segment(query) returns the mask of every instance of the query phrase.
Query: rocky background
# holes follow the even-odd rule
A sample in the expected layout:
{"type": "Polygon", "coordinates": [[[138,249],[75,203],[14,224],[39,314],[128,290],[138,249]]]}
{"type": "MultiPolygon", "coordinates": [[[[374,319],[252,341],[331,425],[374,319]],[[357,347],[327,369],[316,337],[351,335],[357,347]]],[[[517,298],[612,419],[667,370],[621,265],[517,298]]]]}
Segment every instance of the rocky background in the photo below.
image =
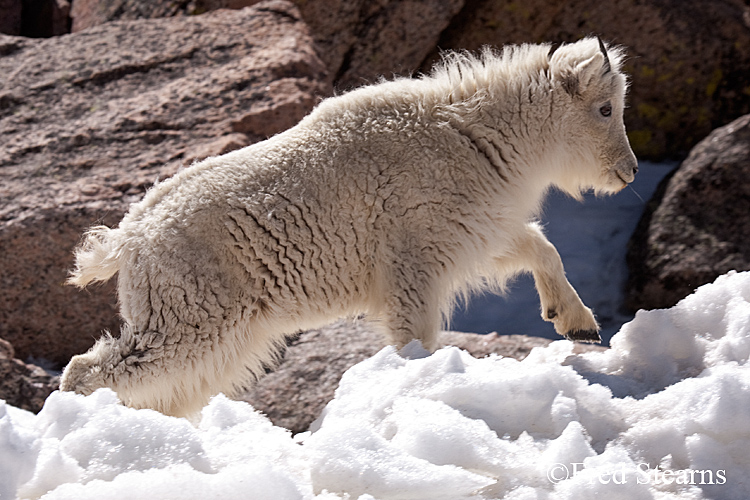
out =
{"type": "MultiPolygon", "coordinates": [[[[71,252],[85,228],[95,223],[115,224],[150,185],[199,159],[251,144],[292,126],[322,98],[392,74],[408,75],[428,70],[443,50],[527,42],[571,42],[591,33],[627,47],[632,86],[625,118],[634,152],[643,160],[686,159],[658,190],[630,244],[629,308],[666,307],[729,269],[750,269],[750,183],[743,174],[750,173],[750,0],[573,0],[565,3],[551,0],[235,0],[0,0],[0,63],[0,337],[11,343],[0,346],[0,398],[36,411],[56,382],[38,366],[21,361],[44,360],[48,368],[60,369],[71,355],[85,351],[104,329],[119,330],[113,285],[82,292],[61,285],[72,262],[71,252]]],[[[299,430],[307,424],[283,420],[303,406],[311,406],[307,393],[320,404],[338,380],[335,374],[382,346],[373,335],[358,335],[364,326],[346,323],[323,331],[336,345],[316,354],[303,354],[320,342],[321,332],[305,333],[290,346],[289,356],[317,356],[336,371],[286,372],[289,362],[266,380],[286,387],[265,393],[260,385],[248,399],[271,414],[274,398],[298,402],[295,407],[278,410],[278,421],[299,430]],[[358,348],[355,338],[372,343],[358,348]]],[[[471,342],[494,342],[493,352],[513,353],[514,339],[485,337],[471,342]]]]}

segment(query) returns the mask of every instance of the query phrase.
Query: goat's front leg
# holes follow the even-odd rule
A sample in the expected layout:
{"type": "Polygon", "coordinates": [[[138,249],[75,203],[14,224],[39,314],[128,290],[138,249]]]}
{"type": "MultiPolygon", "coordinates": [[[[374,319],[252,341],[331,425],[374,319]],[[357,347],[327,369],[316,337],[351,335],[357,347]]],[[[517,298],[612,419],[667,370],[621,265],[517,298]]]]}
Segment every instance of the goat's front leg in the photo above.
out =
{"type": "Polygon", "coordinates": [[[513,265],[532,272],[540,299],[542,319],[553,323],[557,333],[571,340],[586,342],[600,342],[599,326],[591,310],[583,304],[577,293],[566,278],[561,259],[555,247],[547,239],[537,223],[528,223],[523,237],[518,243],[515,255],[507,259],[498,259],[498,266],[507,270],[513,265]]]}

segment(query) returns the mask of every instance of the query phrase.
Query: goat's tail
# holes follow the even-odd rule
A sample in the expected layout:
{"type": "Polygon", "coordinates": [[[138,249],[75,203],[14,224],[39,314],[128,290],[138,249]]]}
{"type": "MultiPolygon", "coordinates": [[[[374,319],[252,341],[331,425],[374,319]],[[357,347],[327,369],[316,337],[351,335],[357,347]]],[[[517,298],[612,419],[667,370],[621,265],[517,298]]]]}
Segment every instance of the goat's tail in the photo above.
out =
{"type": "Polygon", "coordinates": [[[75,249],[75,268],[71,270],[66,283],[82,288],[94,281],[104,282],[117,273],[121,265],[121,246],[116,237],[116,231],[104,226],[96,226],[87,231],[81,244],[75,249]]]}

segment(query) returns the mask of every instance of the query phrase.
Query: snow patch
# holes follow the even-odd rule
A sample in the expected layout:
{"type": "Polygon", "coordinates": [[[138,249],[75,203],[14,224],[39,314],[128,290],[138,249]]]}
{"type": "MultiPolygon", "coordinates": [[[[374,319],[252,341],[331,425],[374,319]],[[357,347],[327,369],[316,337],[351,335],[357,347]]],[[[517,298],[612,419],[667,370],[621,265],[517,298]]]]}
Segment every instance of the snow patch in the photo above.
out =
{"type": "Polygon", "coordinates": [[[613,337],[609,351],[574,355],[567,340],[534,350],[524,361],[492,356],[479,360],[452,346],[428,356],[414,345],[401,354],[389,347],[347,371],[333,399],[310,431],[294,437],[248,405],[217,395],[194,423],[149,411],[123,407],[111,391],[101,390],[88,397],[55,392],[37,416],[0,402],[0,498],[89,499],[159,498],[164,499],[242,498],[265,499],[517,499],[750,499],[750,273],[730,273],[703,287],[671,309],[640,312],[613,337]]]}

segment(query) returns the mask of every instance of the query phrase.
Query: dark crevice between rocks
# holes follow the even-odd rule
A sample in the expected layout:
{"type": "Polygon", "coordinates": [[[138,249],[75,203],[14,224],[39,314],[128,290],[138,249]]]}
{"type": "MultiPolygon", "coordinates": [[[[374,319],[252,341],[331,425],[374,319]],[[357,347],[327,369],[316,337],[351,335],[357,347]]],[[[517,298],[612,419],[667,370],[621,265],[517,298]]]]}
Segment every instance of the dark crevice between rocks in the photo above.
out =
{"type": "Polygon", "coordinates": [[[450,21],[444,30],[441,32],[434,50],[426,55],[420,66],[420,70],[424,73],[429,73],[436,61],[440,59],[438,56],[444,52],[444,48],[450,45],[449,41],[453,38],[455,33],[463,28],[463,24],[468,22],[468,20],[475,18],[484,6],[485,0],[466,0],[463,6],[458,12],[450,21]]]}
{"type": "Polygon", "coordinates": [[[338,88],[338,83],[350,69],[355,49],[353,44],[347,51],[344,55],[342,62],[334,77],[334,86],[339,90],[343,90],[338,88]]]}
{"type": "Polygon", "coordinates": [[[73,85],[79,86],[83,86],[90,83],[96,85],[101,86],[113,81],[119,80],[128,75],[139,73],[146,73],[156,68],[160,68],[169,63],[175,62],[184,59],[191,59],[199,49],[196,47],[192,47],[183,53],[174,55],[170,57],[157,58],[132,64],[123,64],[110,68],[106,68],[99,71],[93,71],[85,72],[82,76],[72,81],[73,85]]]}
{"type": "Polygon", "coordinates": [[[20,36],[32,38],[47,38],[64,34],[71,32],[72,20],[69,15],[70,5],[68,2],[60,0],[22,0],[21,5],[20,36]]]}
{"type": "Polygon", "coordinates": [[[267,13],[275,14],[279,17],[295,23],[296,23],[302,20],[292,12],[287,9],[283,9],[274,4],[266,6],[260,6],[256,8],[260,12],[269,12],[267,13]]]}
{"type": "Polygon", "coordinates": [[[0,57],[7,56],[12,54],[22,49],[24,45],[17,40],[6,41],[0,42],[0,57]]]}

